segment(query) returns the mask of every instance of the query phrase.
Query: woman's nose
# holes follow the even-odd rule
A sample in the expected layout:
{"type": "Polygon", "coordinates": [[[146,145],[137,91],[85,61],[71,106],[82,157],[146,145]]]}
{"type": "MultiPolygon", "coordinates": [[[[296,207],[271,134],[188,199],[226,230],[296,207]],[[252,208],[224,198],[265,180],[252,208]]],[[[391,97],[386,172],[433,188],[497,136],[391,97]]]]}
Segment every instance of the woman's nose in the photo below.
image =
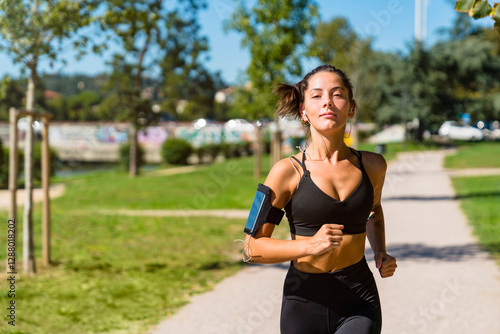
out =
{"type": "Polygon", "coordinates": [[[332,106],[333,104],[333,100],[332,102],[333,96],[329,96],[327,95],[324,101],[324,106],[332,106]]]}

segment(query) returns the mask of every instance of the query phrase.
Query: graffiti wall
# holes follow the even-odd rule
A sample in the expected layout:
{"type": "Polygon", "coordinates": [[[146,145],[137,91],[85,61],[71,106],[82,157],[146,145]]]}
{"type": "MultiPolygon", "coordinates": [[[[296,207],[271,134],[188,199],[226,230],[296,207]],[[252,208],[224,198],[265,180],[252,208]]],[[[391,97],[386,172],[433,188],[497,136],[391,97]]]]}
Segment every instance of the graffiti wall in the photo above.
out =
{"type": "MultiPolygon", "coordinates": [[[[113,162],[119,160],[119,146],[128,143],[128,123],[72,122],[51,122],[49,132],[49,138],[50,146],[54,149],[61,160],[70,161],[103,162],[113,162]]],[[[195,126],[190,122],[166,122],[159,125],[148,127],[138,133],[138,143],[144,148],[147,162],[161,162],[161,146],[167,139],[172,137],[183,138],[196,148],[213,143],[249,141],[255,140],[254,126],[247,122],[246,127],[229,127],[225,123],[212,122],[200,128],[195,126]]],[[[4,147],[8,147],[9,135],[9,122],[0,122],[0,137],[4,143],[4,147]]],[[[304,135],[302,131],[296,127],[288,126],[283,127],[285,143],[287,137],[304,135]]],[[[24,131],[19,126],[19,146],[23,148],[24,131]]],[[[41,129],[37,128],[35,132],[39,138],[41,129]]]]}

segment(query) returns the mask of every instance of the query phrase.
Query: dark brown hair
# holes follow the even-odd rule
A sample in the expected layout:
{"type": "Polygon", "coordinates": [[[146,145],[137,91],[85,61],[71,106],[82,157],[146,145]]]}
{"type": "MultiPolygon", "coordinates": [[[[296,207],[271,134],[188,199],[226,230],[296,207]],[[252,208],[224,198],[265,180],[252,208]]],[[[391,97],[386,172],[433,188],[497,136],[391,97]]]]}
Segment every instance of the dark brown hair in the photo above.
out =
{"type": "Polygon", "coordinates": [[[343,71],[331,65],[321,65],[305,75],[303,79],[294,85],[282,84],[278,84],[273,92],[279,96],[279,100],[277,104],[277,114],[282,117],[291,116],[299,119],[301,118],[300,107],[304,100],[304,94],[308,87],[308,79],[315,74],[322,72],[329,72],[337,74],[348,91],[348,97],[351,102],[353,99],[353,87],[351,81],[343,71]]]}

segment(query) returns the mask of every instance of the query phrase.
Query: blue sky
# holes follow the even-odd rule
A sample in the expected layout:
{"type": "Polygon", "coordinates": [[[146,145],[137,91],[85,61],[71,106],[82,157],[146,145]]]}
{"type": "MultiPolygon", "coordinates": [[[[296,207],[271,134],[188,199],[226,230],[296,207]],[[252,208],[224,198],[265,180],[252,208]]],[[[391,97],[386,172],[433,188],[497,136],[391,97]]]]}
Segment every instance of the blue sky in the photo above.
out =
{"type": "MultiPolygon", "coordinates": [[[[404,51],[407,44],[414,38],[414,22],[415,0],[385,0],[381,1],[365,0],[352,1],[340,0],[316,0],[319,5],[322,20],[328,21],[337,16],[345,16],[359,35],[374,37],[374,49],[388,51],[404,51]]],[[[215,0],[209,2],[209,7],[200,13],[201,33],[209,38],[210,48],[209,57],[206,66],[213,71],[219,70],[226,81],[230,83],[236,83],[248,65],[249,59],[249,51],[240,47],[241,35],[234,32],[223,32],[223,21],[228,19],[233,8],[233,0],[215,0]]],[[[427,44],[434,44],[441,36],[437,33],[440,28],[450,27],[456,14],[454,10],[454,1],[448,0],[428,0],[428,29],[427,44]]],[[[77,62],[68,53],[68,65],[64,66],[58,62],[53,68],[49,67],[47,62],[41,64],[40,69],[44,72],[81,73],[94,74],[108,70],[105,62],[111,57],[109,53],[101,57],[88,56],[77,62]]],[[[7,56],[0,53],[0,77],[7,73],[15,77],[19,76],[19,66],[12,64],[7,56]]],[[[492,27],[493,21],[487,17],[482,23],[492,27]]],[[[313,64],[305,64],[304,70],[308,71],[313,64]]],[[[246,0],[249,5],[254,4],[257,0],[246,0]]]]}

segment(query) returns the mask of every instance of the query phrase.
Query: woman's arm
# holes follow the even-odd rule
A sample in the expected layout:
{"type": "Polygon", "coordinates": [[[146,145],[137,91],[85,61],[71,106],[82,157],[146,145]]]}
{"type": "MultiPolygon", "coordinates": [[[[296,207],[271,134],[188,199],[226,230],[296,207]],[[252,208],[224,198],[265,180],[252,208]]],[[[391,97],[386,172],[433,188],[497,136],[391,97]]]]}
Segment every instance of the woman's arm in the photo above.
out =
{"type": "MultiPolygon", "coordinates": [[[[277,263],[284,262],[300,258],[309,255],[319,255],[331,249],[339,246],[342,239],[341,225],[331,224],[325,224],[312,238],[297,240],[282,240],[271,238],[275,225],[271,223],[265,223],[259,228],[254,236],[247,236],[245,241],[244,250],[244,257],[247,262],[262,263],[277,263]]],[[[283,159],[273,166],[264,184],[271,189],[271,205],[277,208],[283,208],[291,197],[297,186],[298,182],[295,170],[288,159],[283,159]]]]}
{"type": "Polygon", "coordinates": [[[374,190],[374,204],[369,218],[367,222],[367,236],[374,254],[376,266],[379,270],[380,274],[383,278],[392,276],[397,266],[395,258],[386,253],[385,228],[385,224],[382,206],[381,205],[381,195],[387,168],[386,160],[381,155],[370,152],[364,152],[363,157],[365,160],[365,167],[372,183],[374,190]]]}

